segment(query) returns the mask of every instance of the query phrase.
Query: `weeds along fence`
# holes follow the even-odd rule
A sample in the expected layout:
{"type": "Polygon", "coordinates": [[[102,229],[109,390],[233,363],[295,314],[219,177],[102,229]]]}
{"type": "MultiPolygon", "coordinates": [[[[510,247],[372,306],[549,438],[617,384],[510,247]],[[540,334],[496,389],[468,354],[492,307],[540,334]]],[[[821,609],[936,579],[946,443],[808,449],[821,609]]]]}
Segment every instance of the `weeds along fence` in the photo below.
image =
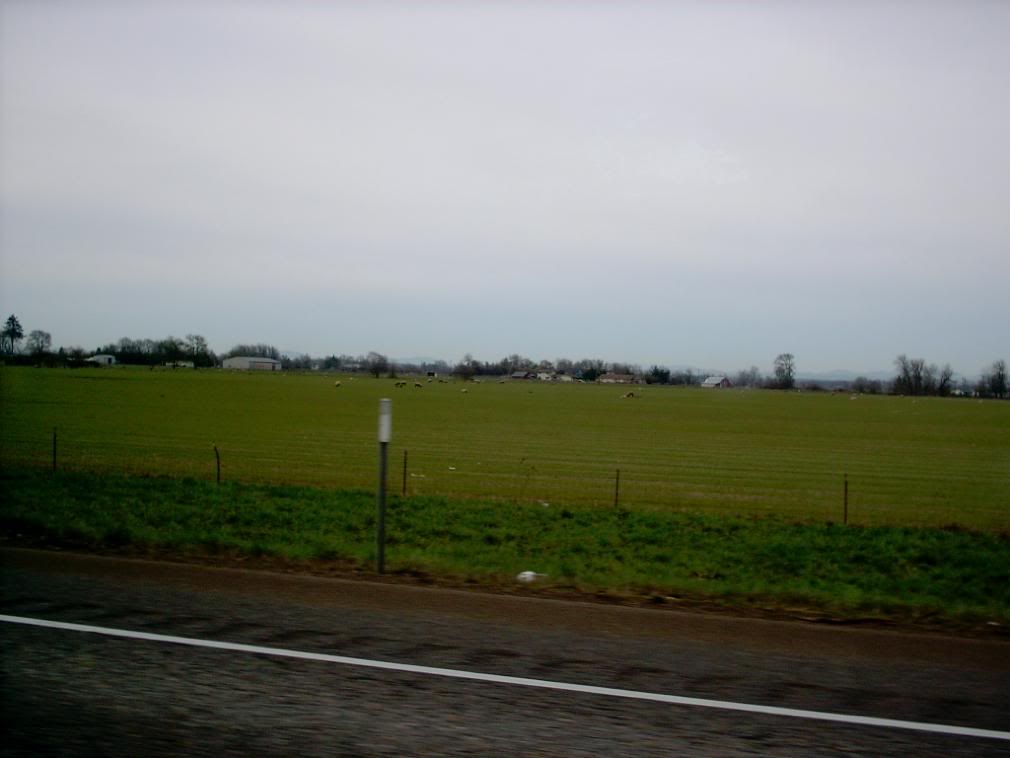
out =
{"type": "MultiPolygon", "coordinates": [[[[951,511],[943,494],[932,491],[939,503],[925,503],[921,496],[909,498],[908,476],[868,475],[863,481],[846,472],[819,465],[794,466],[792,472],[730,457],[713,462],[685,456],[628,456],[623,460],[607,455],[552,456],[547,446],[527,456],[495,456],[494,450],[477,446],[463,450],[434,446],[411,448],[389,446],[388,492],[403,497],[416,495],[512,502],[543,506],[573,506],[717,512],[759,516],[773,515],[797,520],[863,524],[940,525],[958,523],[985,528],[1005,528],[1007,513],[990,516],[951,511]]],[[[377,484],[376,447],[366,441],[323,448],[279,441],[271,446],[151,436],[147,440],[76,436],[55,428],[47,438],[5,440],[0,461],[9,466],[25,465],[59,471],[109,472],[129,475],[185,477],[221,482],[274,483],[373,490],[377,484]]]]}

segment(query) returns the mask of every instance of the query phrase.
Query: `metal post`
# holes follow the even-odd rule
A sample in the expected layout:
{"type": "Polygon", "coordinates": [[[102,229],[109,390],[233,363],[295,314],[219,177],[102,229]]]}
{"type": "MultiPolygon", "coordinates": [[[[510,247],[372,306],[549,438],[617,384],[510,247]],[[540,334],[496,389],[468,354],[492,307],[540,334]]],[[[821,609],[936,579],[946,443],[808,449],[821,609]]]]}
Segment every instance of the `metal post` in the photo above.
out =
{"type": "Polygon", "coordinates": [[[380,399],[378,436],[379,446],[379,476],[377,500],[377,572],[383,575],[385,566],[385,521],[386,499],[386,483],[388,446],[391,436],[391,399],[380,399]]]}
{"type": "Polygon", "coordinates": [[[617,469],[616,473],[615,486],[614,500],[614,504],[615,510],[619,505],[620,478],[620,469],[617,469]]]}
{"type": "Polygon", "coordinates": [[[219,486],[221,482],[221,460],[219,451],[218,447],[214,444],[214,450],[216,458],[216,482],[219,486]]]}

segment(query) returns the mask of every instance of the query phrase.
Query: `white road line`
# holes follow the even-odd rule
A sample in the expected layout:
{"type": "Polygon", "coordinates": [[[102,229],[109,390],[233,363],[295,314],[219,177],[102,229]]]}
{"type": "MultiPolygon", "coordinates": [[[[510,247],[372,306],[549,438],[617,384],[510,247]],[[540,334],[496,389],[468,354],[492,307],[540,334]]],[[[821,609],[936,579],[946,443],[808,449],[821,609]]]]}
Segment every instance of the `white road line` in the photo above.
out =
{"type": "Polygon", "coordinates": [[[768,715],[836,722],[857,725],[903,729],[951,735],[985,738],[1010,741],[1010,732],[949,725],[750,704],[577,684],[399,663],[244,644],[158,634],[0,614],[0,622],[131,639],[298,659],[478,681],[650,701],[687,706],[701,707],[768,715]]]}

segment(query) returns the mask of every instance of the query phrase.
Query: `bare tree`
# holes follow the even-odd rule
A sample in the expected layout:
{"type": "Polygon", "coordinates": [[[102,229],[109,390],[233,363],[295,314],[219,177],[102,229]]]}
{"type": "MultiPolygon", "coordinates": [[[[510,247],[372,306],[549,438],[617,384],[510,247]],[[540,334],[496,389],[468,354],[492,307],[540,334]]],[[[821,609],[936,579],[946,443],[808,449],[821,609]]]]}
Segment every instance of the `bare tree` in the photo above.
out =
{"type": "Polygon", "coordinates": [[[948,396],[951,392],[954,371],[948,362],[938,371],[936,385],[936,393],[941,396],[948,396]]]}
{"type": "Polygon", "coordinates": [[[1008,383],[1007,364],[1003,359],[999,359],[992,364],[988,373],[983,375],[983,380],[982,384],[987,394],[992,397],[997,398],[1006,398],[1008,391],[1008,383]]]}
{"type": "Polygon", "coordinates": [[[892,391],[896,394],[919,396],[924,395],[946,395],[950,393],[953,376],[953,370],[948,362],[941,368],[934,364],[927,364],[923,358],[911,359],[902,353],[894,360],[897,373],[892,383],[892,391]]]}
{"type": "Polygon", "coordinates": [[[388,371],[389,367],[389,362],[388,357],[376,351],[369,352],[364,361],[367,371],[377,378],[384,373],[388,371]]]}
{"type": "Polygon", "coordinates": [[[781,389],[791,389],[795,383],[795,363],[793,354],[789,353],[778,354],[774,362],[774,373],[776,381],[776,386],[781,389]]]}
{"type": "Polygon", "coordinates": [[[31,355],[40,355],[49,351],[51,347],[51,337],[50,333],[40,330],[33,330],[28,336],[26,343],[26,347],[31,355]]]}
{"type": "Polygon", "coordinates": [[[734,385],[740,387],[760,387],[763,380],[760,370],[756,366],[752,366],[748,369],[739,371],[733,379],[734,385]]]}

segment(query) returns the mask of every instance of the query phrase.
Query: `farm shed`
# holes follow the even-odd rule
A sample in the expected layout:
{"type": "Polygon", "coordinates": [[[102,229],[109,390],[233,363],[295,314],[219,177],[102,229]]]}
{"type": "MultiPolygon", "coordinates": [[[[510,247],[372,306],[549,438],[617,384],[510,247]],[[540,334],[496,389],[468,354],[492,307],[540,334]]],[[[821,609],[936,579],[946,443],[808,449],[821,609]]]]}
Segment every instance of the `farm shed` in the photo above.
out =
{"type": "Polygon", "coordinates": [[[99,354],[87,358],[85,362],[106,366],[115,364],[116,360],[113,355],[99,354]]]}
{"type": "Polygon", "coordinates": [[[630,384],[634,383],[635,377],[631,374],[603,373],[598,379],[599,383],[610,384],[630,384]]]}
{"type": "Polygon", "coordinates": [[[281,369],[281,364],[278,360],[262,357],[236,356],[223,360],[223,367],[227,369],[252,370],[260,370],[273,371],[281,369]]]}
{"type": "Polygon", "coordinates": [[[727,377],[720,375],[714,375],[706,378],[703,382],[701,386],[707,388],[729,388],[733,386],[731,381],[727,377]]]}
{"type": "Polygon", "coordinates": [[[528,380],[536,378],[536,374],[532,372],[526,371],[516,371],[511,374],[511,379],[520,380],[528,380]]]}

